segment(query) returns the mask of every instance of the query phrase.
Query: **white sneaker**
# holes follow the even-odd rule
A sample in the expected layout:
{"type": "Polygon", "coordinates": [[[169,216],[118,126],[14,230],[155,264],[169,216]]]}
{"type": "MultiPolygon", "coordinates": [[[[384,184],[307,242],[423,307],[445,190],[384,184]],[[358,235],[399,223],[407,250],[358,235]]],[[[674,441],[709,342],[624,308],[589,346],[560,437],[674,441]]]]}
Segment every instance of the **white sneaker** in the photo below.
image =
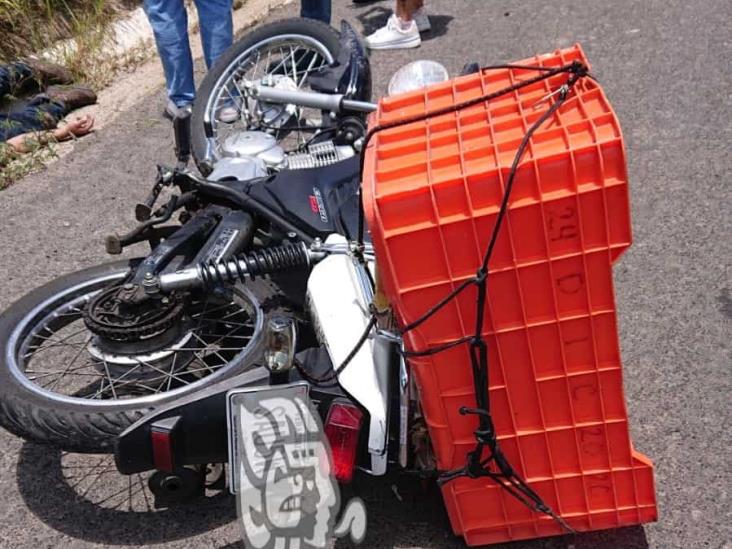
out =
{"type": "Polygon", "coordinates": [[[404,29],[400,20],[394,13],[387,22],[386,26],[376,31],[365,39],[366,45],[371,49],[378,50],[412,48],[420,47],[421,40],[418,28],[416,22],[412,19],[406,29],[404,29]]]}
{"type": "Polygon", "coordinates": [[[413,15],[413,20],[416,22],[419,33],[430,31],[431,29],[431,24],[425,7],[423,6],[416,11],[413,15]]]}

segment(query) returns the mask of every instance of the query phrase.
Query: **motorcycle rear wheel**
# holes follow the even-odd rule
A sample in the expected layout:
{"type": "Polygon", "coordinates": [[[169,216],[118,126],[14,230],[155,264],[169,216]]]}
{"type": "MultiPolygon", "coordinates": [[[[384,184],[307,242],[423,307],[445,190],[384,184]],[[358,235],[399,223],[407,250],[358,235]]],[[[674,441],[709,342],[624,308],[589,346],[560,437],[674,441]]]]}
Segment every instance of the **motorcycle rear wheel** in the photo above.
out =
{"type": "Polygon", "coordinates": [[[267,317],[282,305],[278,289],[268,281],[260,280],[235,287],[229,297],[211,304],[208,295],[190,306],[187,327],[175,343],[167,343],[158,350],[124,355],[109,354],[95,347],[95,338],[83,322],[81,311],[84,304],[102,289],[124,278],[132,266],[132,262],[120,261],[65,275],[33,291],[12,305],[0,318],[0,425],[28,441],[51,444],[69,452],[104,453],[112,451],[115,437],[146,413],[183,395],[193,393],[218,381],[247,370],[261,357],[262,327],[267,317]]]}

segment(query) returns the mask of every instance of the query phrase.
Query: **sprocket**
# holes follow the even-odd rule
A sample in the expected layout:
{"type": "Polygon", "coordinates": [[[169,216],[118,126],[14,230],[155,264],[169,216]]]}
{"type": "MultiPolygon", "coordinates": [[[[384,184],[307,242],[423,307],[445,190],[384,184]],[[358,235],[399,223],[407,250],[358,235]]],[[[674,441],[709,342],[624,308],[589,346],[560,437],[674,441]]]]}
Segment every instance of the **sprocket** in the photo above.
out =
{"type": "Polygon", "coordinates": [[[116,342],[130,342],[148,338],[162,333],[170,328],[182,319],[184,311],[184,302],[175,295],[169,295],[162,299],[147,299],[140,302],[129,302],[123,298],[126,287],[117,285],[102,291],[89,302],[83,313],[83,319],[88,329],[95,334],[116,342]]]}

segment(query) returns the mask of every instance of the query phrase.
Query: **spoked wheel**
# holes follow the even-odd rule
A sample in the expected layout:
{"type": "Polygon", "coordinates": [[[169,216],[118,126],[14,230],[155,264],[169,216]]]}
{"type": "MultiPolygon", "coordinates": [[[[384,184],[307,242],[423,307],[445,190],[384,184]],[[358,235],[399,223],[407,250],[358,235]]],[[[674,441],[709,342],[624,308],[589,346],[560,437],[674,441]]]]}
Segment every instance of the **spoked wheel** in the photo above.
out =
{"type": "Polygon", "coordinates": [[[110,287],[117,287],[130,270],[127,261],[94,268],[63,277],[33,292],[11,307],[0,319],[0,422],[8,429],[29,440],[52,443],[66,450],[78,452],[107,452],[114,437],[146,412],[176,397],[196,391],[218,380],[250,368],[258,356],[260,334],[266,312],[261,303],[275,292],[265,281],[232,288],[226,295],[192,297],[184,303],[173,303],[133,326],[120,335],[100,330],[99,325],[109,324],[112,309],[105,297],[110,287]]]}
{"type": "Polygon", "coordinates": [[[282,90],[309,90],[308,76],[334,62],[340,49],[338,33],[330,27],[315,20],[297,19],[277,22],[260,28],[246,36],[231,47],[208,73],[199,90],[193,113],[192,138],[194,156],[200,170],[206,174],[216,161],[227,154],[223,151],[234,146],[231,141],[243,131],[261,131],[273,136],[286,152],[293,152],[301,149],[316,136],[331,131],[321,111],[292,105],[269,104],[250,97],[245,87],[246,82],[270,86],[282,90]]]}

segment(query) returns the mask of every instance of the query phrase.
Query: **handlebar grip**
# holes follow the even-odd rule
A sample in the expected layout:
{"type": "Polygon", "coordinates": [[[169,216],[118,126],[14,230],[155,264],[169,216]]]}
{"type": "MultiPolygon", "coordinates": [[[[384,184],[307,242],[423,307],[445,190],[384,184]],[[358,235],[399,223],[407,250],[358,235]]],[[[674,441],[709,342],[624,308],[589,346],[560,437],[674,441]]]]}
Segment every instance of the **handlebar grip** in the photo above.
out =
{"type": "Polygon", "coordinates": [[[179,110],[173,121],[173,125],[175,142],[175,150],[177,159],[183,163],[187,163],[191,153],[191,111],[187,109],[179,109],[179,110]]]}

